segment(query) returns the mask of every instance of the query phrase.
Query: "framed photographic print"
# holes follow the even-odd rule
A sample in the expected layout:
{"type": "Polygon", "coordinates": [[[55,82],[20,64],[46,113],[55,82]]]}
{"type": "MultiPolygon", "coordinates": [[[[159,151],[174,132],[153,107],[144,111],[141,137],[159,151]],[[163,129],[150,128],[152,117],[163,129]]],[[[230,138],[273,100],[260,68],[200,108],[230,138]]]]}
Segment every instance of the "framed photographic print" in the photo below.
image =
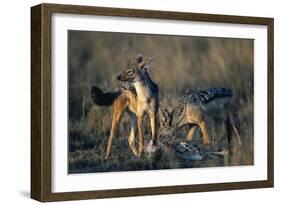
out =
{"type": "Polygon", "coordinates": [[[258,188],[273,187],[274,173],[273,156],[274,152],[273,131],[273,19],[269,18],[143,10],[50,4],[41,4],[31,8],[31,111],[31,197],[42,202],[53,201],[147,195],[258,188]]]}

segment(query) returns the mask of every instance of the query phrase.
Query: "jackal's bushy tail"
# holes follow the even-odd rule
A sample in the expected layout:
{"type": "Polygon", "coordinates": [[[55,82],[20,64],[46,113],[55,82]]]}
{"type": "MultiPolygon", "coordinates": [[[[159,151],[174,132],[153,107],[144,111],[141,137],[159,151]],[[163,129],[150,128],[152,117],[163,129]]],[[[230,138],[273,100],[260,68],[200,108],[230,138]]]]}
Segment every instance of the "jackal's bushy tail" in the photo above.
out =
{"type": "Polygon", "coordinates": [[[112,105],[114,101],[121,93],[121,91],[109,92],[103,92],[99,87],[93,86],[91,90],[91,97],[94,103],[100,106],[108,106],[112,105]]]}
{"type": "Polygon", "coordinates": [[[230,89],[217,87],[218,88],[209,88],[204,90],[200,90],[198,93],[199,97],[202,102],[207,103],[217,98],[228,97],[232,97],[233,95],[231,90],[230,89]]]}

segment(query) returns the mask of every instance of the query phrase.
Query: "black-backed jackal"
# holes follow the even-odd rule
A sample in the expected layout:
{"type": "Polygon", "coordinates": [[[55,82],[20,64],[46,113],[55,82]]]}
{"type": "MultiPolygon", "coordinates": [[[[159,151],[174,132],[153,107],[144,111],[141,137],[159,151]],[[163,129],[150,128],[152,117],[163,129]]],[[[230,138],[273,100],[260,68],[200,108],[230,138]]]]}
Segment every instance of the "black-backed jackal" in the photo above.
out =
{"type": "Polygon", "coordinates": [[[128,63],[126,70],[121,73],[116,79],[125,83],[121,85],[121,89],[115,92],[104,93],[99,87],[93,87],[91,93],[92,99],[97,105],[104,106],[113,105],[113,114],[112,123],[109,140],[107,146],[106,159],[108,158],[111,150],[113,140],[119,123],[123,113],[126,111],[129,116],[131,124],[131,129],[128,141],[131,148],[135,156],[140,157],[144,149],[144,137],[142,125],[145,112],[149,115],[152,135],[152,139],[151,143],[154,148],[157,144],[157,135],[156,120],[159,104],[159,93],[157,84],[151,80],[148,71],[148,65],[152,59],[144,59],[140,54],[128,63]],[[139,148],[137,151],[135,144],[135,137],[138,131],[139,144],[139,148]]]}
{"type": "Polygon", "coordinates": [[[233,129],[236,134],[239,145],[241,144],[240,134],[235,124],[231,106],[232,91],[228,89],[222,88],[210,88],[205,90],[191,91],[187,92],[179,101],[177,106],[172,109],[172,111],[168,111],[167,109],[160,109],[160,125],[159,138],[165,138],[174,136],[180,128],[184,126],[188,126],[189,130],[187,136],[187,140],[191,141],[195,132],[198,127],[201,129],[203,136],[203,140],[204,144],[210,144],[210,138],[209,133],[207,129],[206,122],[206,117],[210,117],[214,120],[218,120],[223,121],[226,128],[228,144],[231,140],[231,130],[233,129]]]}

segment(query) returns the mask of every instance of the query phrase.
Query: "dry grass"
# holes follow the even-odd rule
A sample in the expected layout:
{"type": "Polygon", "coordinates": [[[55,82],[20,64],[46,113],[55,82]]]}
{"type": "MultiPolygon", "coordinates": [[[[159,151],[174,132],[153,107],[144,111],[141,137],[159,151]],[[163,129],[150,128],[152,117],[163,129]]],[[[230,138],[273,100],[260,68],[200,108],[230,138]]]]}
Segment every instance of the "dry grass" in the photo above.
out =
{"type": "MultiPolygon", "coordinates": [[[[69,57],[68,61],[69,69],[69,173],[135,170],[188,167],[198,167],[232,165],[246,165],[253,164],[253,138],[254,92],[253,87],[254,82],[253,57],[253,40],[235,39],[188,37],[108,33],[69,31],[69,57]],[[153,80],[157,83],[160,89],[160,99],[161,105],[176,105],[177,100],[186,89],[196,89],[220,86],[232,89],[234,94],[233,101],[239,123],[243,146],[239,148],[234,140],[232,153],[226,160],[211,162],[197,162],[187,165],[181,165],[174,156],[161,153],[150,158],[144,155],[140,160],[136,160],[129,148],[127,140],[130,126],[126,114],[119,125],[117,136],[113,144],[111,159],[107,161],[103,159],[111,125],[111,118],[112,112],[110,107],[104,108],[92,104],[89,95],[90,86],[96,85],[107,91],[118,90],[118,82],[115,77],[122,71],[126,61],[126,56],[131,57],[140,52],[146,56],[153,56],[154,60],[149,71],[153,80]],[[85,102],[89,112],[86,120],[83,119],[82,104],[82,96],[86,97],[85,102]]],[[[223,139],[224,133],[219,129],[221,125],[217,125],[218,130],[215,134],[218,139],[223,139]]],[[[201,132],[196,133],[195,143],[200,144],[201,132]]],[[[145,138],[149,141],[150,135],[147,124],[145,138]]]]}

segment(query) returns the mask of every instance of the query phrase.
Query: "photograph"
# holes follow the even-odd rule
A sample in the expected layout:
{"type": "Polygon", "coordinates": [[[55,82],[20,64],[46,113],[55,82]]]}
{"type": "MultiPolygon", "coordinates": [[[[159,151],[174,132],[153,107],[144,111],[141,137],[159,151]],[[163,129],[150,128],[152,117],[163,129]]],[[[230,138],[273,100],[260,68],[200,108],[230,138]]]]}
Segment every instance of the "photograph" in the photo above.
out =
{"type": "Polygon", "coordinates": [[[67,36],[68,100],[68,174],[156,170],[254,165],[254,39],[215,37],[188,36],[157,34],[144,34],[92,31],[68,30],[67,36]]]}

